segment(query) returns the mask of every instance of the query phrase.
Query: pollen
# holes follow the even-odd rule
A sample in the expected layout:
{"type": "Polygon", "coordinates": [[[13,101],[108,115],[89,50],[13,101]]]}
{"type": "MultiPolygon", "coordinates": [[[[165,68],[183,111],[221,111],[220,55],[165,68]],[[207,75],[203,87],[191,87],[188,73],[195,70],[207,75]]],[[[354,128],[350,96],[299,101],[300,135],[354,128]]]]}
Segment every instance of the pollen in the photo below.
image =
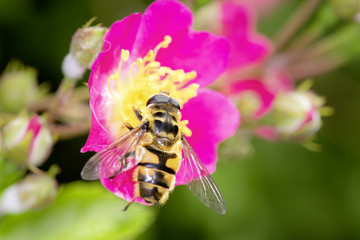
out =
{"type": "MultiPolygon", "coordinates": [[[[162,66],[160,62],[156,61],[156,57],[159,51],[168,47],[172,40],[170,36],[165,36],[163,41],[158,44],[154,49],[149,51],[146,55],[141,58],[132,58],[130,52],[126,49],[121,50],[120,59],[117,70],[108,77],[107,84],[108,96],[111,104],[108,118],[111,126],[109,126],[111,130],[116,131],[118,136],[122,135],[125,130],[124,121],[135,127],[140,123],[133,111],[133,106],[137,107],[142,113],[146,112],[146,102],[151,96],[160,92],[167,92],[172,97],[178,100],[181,107],[190,99],[196,96],[199,85],[194,83],[190,83],[191,80],[195,79],[197,75],[195,71],[186,72],[182,69],[172,69],[166,66],[162,66]]],[[[186,127],[188,121],[182,121],[180,125],[181,129],[185,136],[191,136],[191,130],[186,127]]]]}

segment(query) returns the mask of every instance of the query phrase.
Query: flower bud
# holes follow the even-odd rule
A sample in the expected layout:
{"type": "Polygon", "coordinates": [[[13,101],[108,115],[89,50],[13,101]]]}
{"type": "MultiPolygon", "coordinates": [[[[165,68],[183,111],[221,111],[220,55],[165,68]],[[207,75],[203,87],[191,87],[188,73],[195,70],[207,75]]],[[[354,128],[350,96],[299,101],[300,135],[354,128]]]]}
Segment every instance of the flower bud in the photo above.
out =
{"type": "Polygon", "coordinates": [[[91,69],[92,66],[97,56],[100,52],[102,48],[103,44],[103,39],[107,28],[99,26],[88,26],[92,23],[90,22],[83,27],[77,30],[73,36],[70,48],[70,53],[78,63],[82,66],[86,68],[91,69]]]}
{"type": "Polygon", "coordinates": [[[50,153],[51,148],[53,143],[50,131],[44,125],[41,120],[39,116],[35,116],[30,119],[26,117],[19,117],[13,120],[4,126],[2,130],[2,140],[5,153],[9,158],[21,165],[25,166],[29,164],[37,166],[41,165],[47,158],[50,153]]]}
{"type": "Polygon", "coordinates": [[[73,56],[69,53],[65,56],[65,57],[62,63],[62,71],[65,77],[70,80],[76,80],[81,79],[83,75],[85,72],[86,68],[80,65],[73,56]]]}
{"type": "Polygon", "coordinates": [[[9,63],[9,64],[2,75],[0,79],[0,111],[7,112],[16,113],[20,111],[31,103],[36,98],[37,90],[37,73],[35,69],[29,67],[25,67],[18,62],[13,61],[9,63]]]}
{"type": "Polygon", "coordinates": [[[99,25],[90,27],[91,23],[96,19],[93,18],[86,24],[81,28],[76,31],[72,38],[69,54],[64,58],[62,65],[62,69],[64,76],[70,79],[81,79],[86,69],[91,69],[94,62],[101,50],[103,45],[103,39],[107,28],[103,27],[99,25]]]}
{"type": "Polygon", "coordinates": [[[40,209],[49,205],[52,203],[56,195],[57,189],[57,184],[55,180],[51,177],[45,174],[38,174],[40,175],[31,174],[26,177],[22,180],[17,183],[12,185],[5,190],[2,195],[0,201],[0,214],[11,214],[24,212],[24,211],[40,209]]]}
{"type": "Polygon", "coordinates": [[[322,124],[321,120],[320,109],[325,101],[320,97],[309,91],[298,91],[285,92],[279,93],[274,102],[273,110],[271,114],[274,125],[280,135],[298,140],[303,140],[312,136],[319,130],[322,124]]]}

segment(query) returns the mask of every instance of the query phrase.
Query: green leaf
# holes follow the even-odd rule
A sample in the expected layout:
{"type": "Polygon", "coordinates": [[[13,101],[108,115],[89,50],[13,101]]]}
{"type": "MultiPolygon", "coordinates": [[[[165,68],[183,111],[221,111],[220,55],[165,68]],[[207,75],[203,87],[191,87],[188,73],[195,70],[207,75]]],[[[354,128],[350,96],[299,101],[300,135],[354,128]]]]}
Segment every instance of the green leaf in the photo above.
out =
{"type": "Polygon", "coordinates": [[[37,212],[29,212],[17,215],[12,215],[4,216],[0,221],[0,239],[5,240],[15,239],[60,240],[74,239],[78,240],[83,239],[89,240],[102,239],[134,239],[146,230],[155,220],[157,211],[152,207],[145,206],[135,203],[125,212],[121,210],[126,206],[126,202],[109,192],[99,183],[95,183],[75,182],[76,183],[67,184],[61,189],[57,198],[52,206],[37,212]]]}

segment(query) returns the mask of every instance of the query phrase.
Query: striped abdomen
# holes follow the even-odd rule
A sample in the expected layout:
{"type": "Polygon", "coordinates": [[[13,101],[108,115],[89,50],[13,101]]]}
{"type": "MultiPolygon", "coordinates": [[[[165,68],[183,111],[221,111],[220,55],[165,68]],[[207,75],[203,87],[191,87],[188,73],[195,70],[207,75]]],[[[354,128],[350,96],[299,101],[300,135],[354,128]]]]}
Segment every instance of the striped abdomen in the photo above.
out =
{"type": "Polygon", "coordinates": [[[157,203],[164,204],[168,198],[169,193],[174,189],[175,183],[175,176],[180,166],[181,160],[181,150],[180,153],[161,151],[154,148],[151,144],[150,146],[142,147],[146,150],[143,158],[138,165],[137,174],[138,187],[137,191],[139,196],[149,203],[157,203]]]}

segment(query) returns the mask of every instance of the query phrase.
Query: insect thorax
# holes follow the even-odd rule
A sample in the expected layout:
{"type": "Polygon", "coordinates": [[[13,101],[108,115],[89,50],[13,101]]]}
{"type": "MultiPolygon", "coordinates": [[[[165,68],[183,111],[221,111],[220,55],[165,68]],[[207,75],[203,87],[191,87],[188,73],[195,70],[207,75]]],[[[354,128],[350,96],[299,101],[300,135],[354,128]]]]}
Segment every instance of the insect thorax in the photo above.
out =
{"type": "Polygon", "coordinates": [[[150,104],[147,108],[149,115],[148,114],[149,125],[149,129],[150,133],[154,135],[154,143],[159,149],[166,150],[170,150],[174,145],[180,138],[180,134],[179,123],[181,119],[181,115],[180,110],[169,104],[150,104]]]}

